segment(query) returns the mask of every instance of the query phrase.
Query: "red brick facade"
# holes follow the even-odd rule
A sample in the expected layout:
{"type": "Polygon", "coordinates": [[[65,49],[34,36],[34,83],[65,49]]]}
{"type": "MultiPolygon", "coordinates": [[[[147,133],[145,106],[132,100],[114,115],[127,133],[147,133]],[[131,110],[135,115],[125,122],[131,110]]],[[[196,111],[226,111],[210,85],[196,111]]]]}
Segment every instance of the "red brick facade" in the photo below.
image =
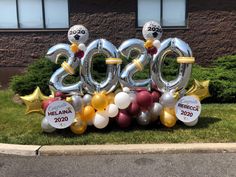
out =
{"type": "MultiPolygon", "coordinates": [[[[177,37],[182,39],[188,43],[192,49],[198,63],[205,65],[209,65],[214,59],[220,56],[232,54],[236,54],[236,2],[232,0],[188,0],[188,27],[185,29],[164,29],[164,33],[162,40],[169,37],[177,37]]],[[[90,42],[95,39],[100,38],[105,38],[118,46],[125,40],[131,38],[138,38],[143,39],[141,32],[141,29],[136,28],[136,18],[137,0],[131,0],[127,1],[123,0],[69,0],[70,6],[70,25],[79,24],[83,24],[89,29],[90,35],[90,42]]],[[[67,42],[67,31],[29,31],[23,32],[15,30],[15,31],[0,31],[0,66],[26,66],[38,58],[44,55],[49,47],[55,45],[56,43],[67,42]]]]}

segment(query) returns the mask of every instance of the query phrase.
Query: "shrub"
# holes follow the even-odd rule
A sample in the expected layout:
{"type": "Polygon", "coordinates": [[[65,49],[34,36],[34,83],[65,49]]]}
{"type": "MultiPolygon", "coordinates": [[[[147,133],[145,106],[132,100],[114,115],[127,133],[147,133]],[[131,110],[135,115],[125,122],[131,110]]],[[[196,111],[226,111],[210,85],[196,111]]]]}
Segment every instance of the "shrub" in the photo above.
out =
{"type": "Polygon", "coordinates": [[[204,68],[199,66],[195,66],[193,69],[192,78],[196,78],[198,80],[210,80],[210,84],[209,88],[211,95],[212,96],[208,98],[203,102],[209,102],[214,103],[212,102],[227,103],[235,103],[236,101],[236,55],[232,55],[234,56],[227,56],[221,57],[214,61],[213,66],[214,67],[208,68],[204,68]]]}
{"type": "MultiPolygon", "coordinates": [[[[212,67],[202,67],[196,64],[193,65],[192,75],[191,79],[189,83],[189,88],[192,84],[193,79],[196,79],[200,81],[205,80],[210,80],[210,85],[209,87],[212,97],[208,98],[204,101],[209,103],[218,102],[222,103],[225,102],[235,102],[236,98],[236,55],[231,56],[227,56],[219,58],[213,63],[212,67]]],[[[14,92],[22,95],[26,95],[32,93],[34,89],[38,86],[40,87],[44,94],[50,95],[50,92],[48,86],[48,82],[51,76],[60,66],[53,63],[46,59],[40,59],[28,67],[27,71],[24,75],[18,76],[14,76],[11,81],[10,85],[14,92]]],[[[93,78],[99,82],[99,81],[103,80],[106,75],[106,66],[103,56],[96,56],[93,61],[93,67],[92,72],[93,78]]],[[[175,77],[178,72],[178,65],[175,60],[167,57],[164,61],[164,65],[162,70],[164,78],[171,81],[175,77]]],[[[148,66],[141,72],[136,73],[134,79],[144,79],[148,77],[149,73],[149,68],[148,66]]],[[[70,76],[66,78],[66,83],[76,83],[79,79],[79,70],[76,70],[76,74],[74,76],[70,76]]],[[[125,61],[127,64],[128,60],[125,61]]]]}

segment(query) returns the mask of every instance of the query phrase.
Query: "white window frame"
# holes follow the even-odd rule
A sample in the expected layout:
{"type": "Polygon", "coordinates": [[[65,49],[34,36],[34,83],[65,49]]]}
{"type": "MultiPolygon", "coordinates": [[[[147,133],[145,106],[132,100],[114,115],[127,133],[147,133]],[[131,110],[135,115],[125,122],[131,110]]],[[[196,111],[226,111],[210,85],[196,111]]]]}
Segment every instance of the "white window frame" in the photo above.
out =
{"type": "Polygon", "coordinates": [[[45,9],[45,5],[44,1],[46,0],[41,0],[42,7],[43,23],[43,27],[41,28],[22,28],[20,24],[19,11],[19,5],[18,0],[15,0],[16,4],[17,23],[17,27],[15,28],[1,28],[0,26],[0,31],[45,31],[43,30],[47,31],[54,30],[58,31],[63,30],[61,31],[67,30],[68,30],[68,29],[70,25],[70,21],[69,0],[67,0],[68,8],[67,6],[68,10],[68,26],[66,27],[48,28],[46,25],[45,9]]]}
{"type": "MultiPolygon", "coordinates": [[[[166,1],[164,0],[160,0],[160,22],[159,22],[162,27],[162,28],[167,29],[184,29],[188,28],[188,1],[190,0],[185,0],[185,23],[184,25],[174,26],[164,26],[163,23],[163,1],[166,1]]],[[[139,16],[138,8],[139,4],[138,5],[138,0],[136,2],[137,7],[136,5],[137,9],[136,7],[136,28],[142,28],[143,26],[138,24],[139,16]]],[[[153,20],[155,20],[154,18],[153,20]]]]}

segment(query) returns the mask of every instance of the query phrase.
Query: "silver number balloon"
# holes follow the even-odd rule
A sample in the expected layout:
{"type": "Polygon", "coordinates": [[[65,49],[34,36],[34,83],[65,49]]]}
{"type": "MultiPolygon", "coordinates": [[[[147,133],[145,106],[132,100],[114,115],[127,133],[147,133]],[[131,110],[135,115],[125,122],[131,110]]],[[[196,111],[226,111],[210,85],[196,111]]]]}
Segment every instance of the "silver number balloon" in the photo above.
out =
{"type": "Polygon", "coordinates": [[[192,65],[193,64],[180,64],[178,77],[174,80],[170,81],[166,81],[163,77],[161,71],[162,66],[164,60],[167,55],[174,52],[175,53],[179,56],[182,57],[192,57],[192,52],[188,44],[181,40],[177,38],[169,38],[162,42],[157,54],[156,55],[155,54],[151,63],[151,77],[153,82],[158,86],[159,90],[163,92],[172,90],[173,89],[183,90],[187,85],[191,75],[192,65]]]}
{"type": "MultiPolygon", "coordinates": [[[[75,92],[79,94],[83,94],[82,89],[83,87],[83,83],[80,81],[74,84],[70,85],[68,85],[63,82],[64,80],[69,74],[65,69],[66,68],[61,67],[51,76],[49,84],[49,87],[54,90],[60,91],[64,93],[68,93],[75,92]]],[[[61,55],[63,55],[67,57],[67,61],[66,62],[68,66],[74,70],[75,69],[80,65],[80,60],[76,58],[73,52],[71,52],[70,47],[70,45],[66,44],[57,44],[49,49],[46,55],[47,58],[53,62],[57,63],[58,57],[61,55]]]]}
{"type": "Polygon", "coordinates": [[[135,51],[139,53],[137,59],[133,60],[133,62],[127,65],[122,71],[120,75],[120,82],[123,88],[124,87],[129,87],[130,89],[134,89],[137,87],[145,87],[149,86],[151,80],[150,78],[143,80],[138,81],[133,79],[134,74],[139,71],[141,71],[146,64],[150,63],[151,58],[148,54],[146,48],[144,47],[144,43],[142,40],[136,39],[129,39],[122,43],[118,50],[119,50],[120,54],[126,58],[129,58],[131,54],[132,51],[135,51]]]}
{"type": "Polygon", "coordinates": [[[108,41],[104,39],[98,39],[89,44],[85,53],[85,57],[82,59],[81,72],[81,77],[86,87],[85,88],[89,93],[93,93],[96,91],[100,91],[104,90],[108,93],[113,91],[116,87],[118,83],[118,75],[120,71],[120,64],[109,64],[107,67],[107,76],[106,80],[105,80],[100,83],[94,80],[91,74],[92,64],[93,57],[98,54],[100,54],[104,55],[108,58],[117,58],[119,57],[118,52],[116,48],[113,44],[108,41]]]}

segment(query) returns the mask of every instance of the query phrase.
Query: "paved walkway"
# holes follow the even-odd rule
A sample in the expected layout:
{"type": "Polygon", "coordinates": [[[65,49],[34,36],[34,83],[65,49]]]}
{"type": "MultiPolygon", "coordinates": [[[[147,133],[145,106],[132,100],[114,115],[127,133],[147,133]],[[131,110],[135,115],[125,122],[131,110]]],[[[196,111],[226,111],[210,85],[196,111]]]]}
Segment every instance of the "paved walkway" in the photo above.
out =
{"type": "Polygon", "coordinates": [[[177,154],[160,154],[116,155],[101,155],[67,156],[32,156],[34,157],[16,156],[0,155],[0,177],[74,177],[78,176],[81,177],[110,177],[108,176],[117,177],[153,177],[157,176],[164,177],[174,177],[178,176],[183,177],[236,177],[236,153],[179,153],[177,154]]]}

